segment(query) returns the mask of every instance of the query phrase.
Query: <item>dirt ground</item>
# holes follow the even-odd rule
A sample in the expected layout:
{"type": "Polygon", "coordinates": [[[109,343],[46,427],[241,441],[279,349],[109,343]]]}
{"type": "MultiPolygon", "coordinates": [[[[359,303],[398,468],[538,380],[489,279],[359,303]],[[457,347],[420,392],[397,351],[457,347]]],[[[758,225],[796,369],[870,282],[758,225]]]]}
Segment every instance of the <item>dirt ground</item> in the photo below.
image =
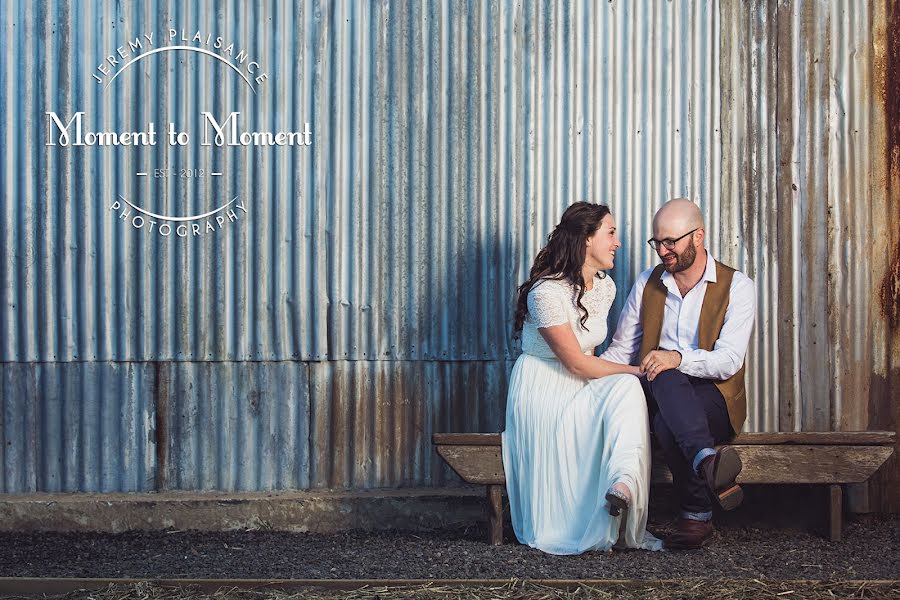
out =
{"type": "MultiPolygon", "coordinates": [[[[810,489],[802,494],[777,489],[749,488],[744,506],[732,513],[717,514],[717,539],[700,551],[662,552],[623,551],[587,553],[579,556],[551,556],[517,543],[507,522],[505,545],[496,548],[486,543],[486,525],[478,523],[428,531],[351,531],[334,534],[296,533],[263,530],[219,532],[197,531],[134,532],[119,534],[93,533],[0,533],[0,577],[49,577],[365,579],[584,579],[663,580],[693,578],[705,580],[732,579],[841,581],[846,580],[900,580],[900,515],[875,515],[847,516],[842,542],[833,543],[824,538],[825,490],[810,489]]],[[[674,515],[666,495],[655,492],[651,508],[651,530],[663,534],[674,515]]]]}

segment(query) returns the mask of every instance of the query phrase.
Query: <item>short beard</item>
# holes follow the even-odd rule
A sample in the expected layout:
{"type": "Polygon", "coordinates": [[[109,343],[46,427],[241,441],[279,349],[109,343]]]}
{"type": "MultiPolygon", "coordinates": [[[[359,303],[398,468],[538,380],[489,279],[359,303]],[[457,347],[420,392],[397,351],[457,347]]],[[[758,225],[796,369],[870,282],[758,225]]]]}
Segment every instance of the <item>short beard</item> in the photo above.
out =
{"type": "Polygon", "coordinates": [[[667,272],[674,273],[685,271],[693,265],[697,257],[696,249],[692,243],[680,254],[676,254],[676,262],[670,265],[665,265],[664,267],[667,272]]]}

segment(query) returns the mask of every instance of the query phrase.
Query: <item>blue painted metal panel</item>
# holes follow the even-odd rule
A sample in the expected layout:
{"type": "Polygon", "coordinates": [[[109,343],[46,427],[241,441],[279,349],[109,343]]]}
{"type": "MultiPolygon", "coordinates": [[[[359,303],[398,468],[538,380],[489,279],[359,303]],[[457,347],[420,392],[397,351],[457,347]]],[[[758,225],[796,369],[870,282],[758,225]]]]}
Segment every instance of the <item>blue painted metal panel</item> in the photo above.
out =
{"type": "Polygon", "coordinates": [[[146,491],[156,489],[157,461],[155,438],[154,371],[149,363],[0,363],[0,463],[2,467],[0,493],[146,491]]]}

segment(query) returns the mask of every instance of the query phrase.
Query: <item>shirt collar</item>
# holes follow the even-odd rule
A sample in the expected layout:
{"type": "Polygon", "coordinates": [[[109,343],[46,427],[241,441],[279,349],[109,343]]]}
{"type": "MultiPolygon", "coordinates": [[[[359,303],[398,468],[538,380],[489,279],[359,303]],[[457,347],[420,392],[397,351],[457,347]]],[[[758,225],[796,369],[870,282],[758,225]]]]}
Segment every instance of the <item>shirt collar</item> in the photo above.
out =
{"type": "Polygon", "coordinates": [[[713,258],[711,254],[707,249],[707,262],[703,279],[704,281],[712,283],[716,283],[717,278],[716,266],[714,256],[713,258]]]}
{"type": "MultiPolygon", "coordinates": [[[[707,260],[704,274],[700,281],[703,282],[716,283],[717,279],[716,272],[715,259],[707,249],[707,260]]],[[[677,295],[680,295],[672,274],[664,270],[660,279],[667,289],[677,295]]]]}

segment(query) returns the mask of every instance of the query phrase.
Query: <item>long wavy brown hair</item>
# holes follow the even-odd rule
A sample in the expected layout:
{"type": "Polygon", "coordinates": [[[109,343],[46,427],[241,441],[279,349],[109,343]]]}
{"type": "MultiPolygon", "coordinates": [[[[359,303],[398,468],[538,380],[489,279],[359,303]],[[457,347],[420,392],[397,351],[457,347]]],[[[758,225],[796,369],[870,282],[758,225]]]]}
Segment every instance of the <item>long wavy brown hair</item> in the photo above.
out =
{"type": "Polygon", "coordinates": [[[586,255],[586,241],[600,226],[601,220],[610,213],[609,206],[584,202],[576,202],[567,208],[563,214],[559,223],[549,235],[547,244],[538,254],[530,271],[529,278],[518,288],[514,324],[514,332],[522,330],[528,310],[527,303],[528,294],[535,284],[542,279],[565,280],[573,284],[577,291],[576,304],[582,315],[580,321],[583,328],[588,318],[588,312],[581,302],[585,292],[585,284],[582,273],[586,255]]]}

